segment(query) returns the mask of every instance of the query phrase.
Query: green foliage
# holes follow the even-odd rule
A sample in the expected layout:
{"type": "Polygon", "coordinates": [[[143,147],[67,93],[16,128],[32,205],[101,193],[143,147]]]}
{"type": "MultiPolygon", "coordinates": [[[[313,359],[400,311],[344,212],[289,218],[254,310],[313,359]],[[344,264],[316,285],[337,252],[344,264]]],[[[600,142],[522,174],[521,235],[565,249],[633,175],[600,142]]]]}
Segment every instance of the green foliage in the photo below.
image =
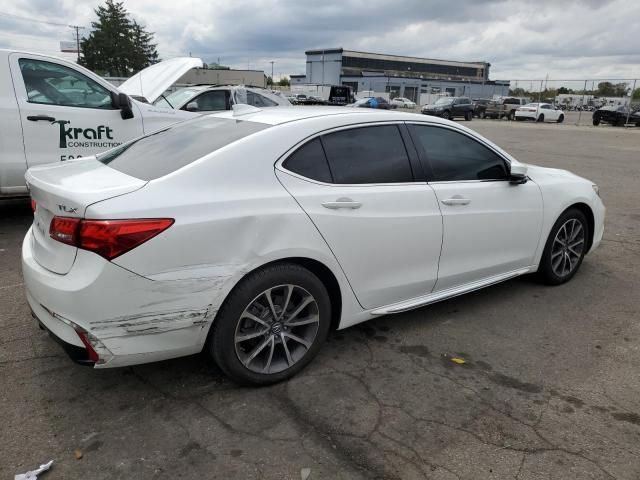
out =
{"type": "Polygon", "coordinates": [[[267,85],[269,86],[273,85],[273,81],[271,76],[267,76],[267,85]]]}
{"type": "Polygon", "coordinates": [[[290,79],[287,77],[283,77],[279,80],[278,85],[281,86],[290,86],[290,79]]]}
{"type": "Polygon", "coordinates": [[[596,95],[603,96],[620,97],[625,96],[629,89],[628,85],[625,83],[618,83],[614,84],[610,82],[600,82],[596,91],[596,95]]]}
{"type": "Polygon", "coordinates": [[[102,75],[119,76],[123,77],[131,75],[159,61],[156,45],[153,41],[153,33],[148,32],[139,24],[130,18],[122,2],[116,2],[112,0],[107,0],[103,6],[98,6],[95,12],[98,18],[96,22],[92,22],[92,31],[87,38],[82,38],[80,64],[102,75]]]}
{"type": "Polygon", "coordinates": [[[633,90],[632,96],[632,100],[636,101],[640,101],[640,88],[635,88],[637,89],[633,90]]]}

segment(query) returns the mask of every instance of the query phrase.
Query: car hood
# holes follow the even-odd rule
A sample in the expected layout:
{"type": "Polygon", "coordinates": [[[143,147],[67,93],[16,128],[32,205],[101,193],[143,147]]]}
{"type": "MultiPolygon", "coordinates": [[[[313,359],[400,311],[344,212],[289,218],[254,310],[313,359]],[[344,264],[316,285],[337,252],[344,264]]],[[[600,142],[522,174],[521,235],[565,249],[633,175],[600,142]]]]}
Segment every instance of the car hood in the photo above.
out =
{"type": "Polygon", "coordinates": [[[446,104],[438,105],[432,104],[428,104],[423,107],[423,108],[428,109],[437,109],[446,107],[452,105],[450,104],[446,104]]]}
{"type": "Polygon", "coordinates": [[[203,62],[200,58],[186,57],[177,57],[157,63],[146,68],[131,77],[118,87],[120,91],[126,93],[127,95],[143,99],[149,103],[152,103],[173,84],[181,77],[190,70],[194,68],[203,68],[203,62]]]}

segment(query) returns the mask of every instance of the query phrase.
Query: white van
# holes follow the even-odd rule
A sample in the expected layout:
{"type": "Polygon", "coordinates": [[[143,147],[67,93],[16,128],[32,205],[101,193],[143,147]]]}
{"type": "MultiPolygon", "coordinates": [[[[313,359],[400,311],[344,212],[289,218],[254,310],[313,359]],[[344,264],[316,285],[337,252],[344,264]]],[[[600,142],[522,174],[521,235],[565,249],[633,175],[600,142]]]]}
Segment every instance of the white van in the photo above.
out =
{"type": "Polygon", "coordinates": [[[96,74],[72,62],[51,56],[0,49],[0,186],[0,198],[27,195],[24,175],[28,167],[88,156],[107,150],[131,139],[173,123],[200,115],[197,113],[153,106],[153,102],[190,69],[204,66],[199,58],[175,58],[150,66],[129,79],[117,88],[96,74]]]}

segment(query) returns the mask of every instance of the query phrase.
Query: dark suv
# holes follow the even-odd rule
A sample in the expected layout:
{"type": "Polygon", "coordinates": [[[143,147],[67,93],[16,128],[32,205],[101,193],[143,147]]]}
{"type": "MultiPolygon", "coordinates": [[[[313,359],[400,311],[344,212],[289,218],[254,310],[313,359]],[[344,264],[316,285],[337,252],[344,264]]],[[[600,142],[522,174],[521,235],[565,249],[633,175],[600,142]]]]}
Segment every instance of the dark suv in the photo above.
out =
{"type": "Polygon", "coordinates": [[[447,119],[452,119],[456,117],[462,117],[469,121],[472,120],[474,107],[470,99],[466,97],[442,97],[432,104],[424,105],[421,110],[422,113],[427,115],[438,116],[447,119]]]}

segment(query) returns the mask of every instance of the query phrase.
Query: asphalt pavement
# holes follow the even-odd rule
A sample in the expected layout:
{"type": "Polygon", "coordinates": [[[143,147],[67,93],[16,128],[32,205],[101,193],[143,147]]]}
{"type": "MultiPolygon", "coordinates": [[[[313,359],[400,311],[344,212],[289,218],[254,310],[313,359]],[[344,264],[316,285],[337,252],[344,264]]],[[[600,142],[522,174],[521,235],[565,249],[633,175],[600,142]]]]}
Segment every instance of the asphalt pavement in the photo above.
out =
{"type": "Polygon", "coordinates": [[[42,479],[186,478],[277,479],[377,479],[640,479],[640,192],[640,129],[527,123],[484,120],[461,122],[488,137],[524,162],[569,169],[598,183],[608,212],[603,244],[587,257],[573,281],[558,287],[544,287],[528,276],[405,314],[385,317],[333,334],[310,367],[289,382],[261,389],[239,388],[225,378],[208,360],[198,356],[129,368],[97,371],[73,364],[60,349],[31,319],[24,294],[19,260],[21,241],[32,219],[27,201],[0,202],[0,475],[6,479],[53,459],[53,467],[42,479]]]}

